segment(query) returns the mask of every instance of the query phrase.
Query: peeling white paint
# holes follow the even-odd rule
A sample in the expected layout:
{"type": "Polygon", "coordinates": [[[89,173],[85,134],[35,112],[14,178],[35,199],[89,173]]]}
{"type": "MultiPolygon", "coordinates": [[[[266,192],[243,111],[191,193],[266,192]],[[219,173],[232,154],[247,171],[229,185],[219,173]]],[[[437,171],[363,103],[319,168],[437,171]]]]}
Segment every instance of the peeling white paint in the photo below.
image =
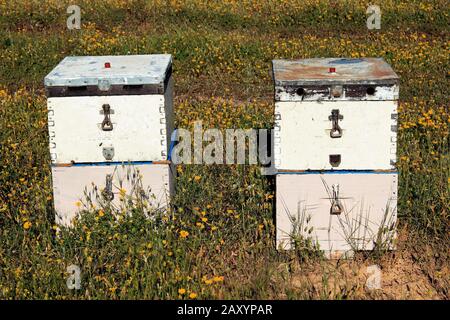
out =
{"type": "MultiPolygon", "coordinates": [[[[277,246],[286,249],[292,248],[291,239],[293,228],[295,224],[292,219],[303,222],[300,235],[306,238],[311,238],[322,250],[331,252],[338,251],[371,250],[373,249],[380,227],[395,225],[397,214],[397,187],[398,175],[394,173],[379,174],[373,173],[357,173],[339,174],[326,173],[322,174],[279,174],[276,178],[276,212],[277,230],[276,234],[277,246]],[[333,185],[339,186],[339,197],[345,210],[339,215],[330,215],[331,200],[326,186],[331,189],[333,185]]],[[[385,235],[384,240],[392,240],[396,238],[395,229],[385,235]]],[[[386,248],[394,248],[391,242],[386,248]]]]}
{"type": "Polygon", "coordinates": [[[171,54],[153,54],[151,55],[106,56],[70,56],[65,58],[45,77],[44,82],[46,86],[73,86],[98,85],[99,81],[104,80],[108,81],[112,85],[118,84],[120,85],[127,84],[131,85],[136,84],[163,84],[168,68],[172,62],[171,54]],[[105,68],[105,63],[110,63],[110,68],[105,68]]]}
{"type": "Polygon", "coordinates": [[[148,199],[149,205],[155,210],[165,210],[170,202],[170,196],[174,191],[174,185],[172,172],[173,168],[167,164],[144,164],[140,165],[96,165],[64,167],[52,167],[52,177],[53,183],[54,203],[56,214],[56,223],[61,225],[70,226],[74,217],[83,209],[91,209],[83,207],[86,202],[86,198],[85,191],[93,199],[93,203],[98,209],[101,203],[106,203],[101,197],[101,193],[105,186],[105,178],[107,174],[112,174],[113,178],[112,182],[114,197],[112,204],[117,207],[121,206],[120,195],[120,189],[124,190],[126,195],[130,196],[132,190],[137,187],[132,181],[127,179],[127,173],[138,173],[142,176],[141,181],[143,190],[148,191],[149,198],[148,199]],[[95,185],[97,188],[97,193],[93,191],[95,185]],[[100,198],[96,199],[97,194],[100,198]]]}
{"type": "Polygon", "coordinates": [[[396,168],[391,164],[392,154],[396,154],[396,143],[392,141],[396,133],[391,131],[391,125],[396,124],[396,120],[391,119],[391,114],[396,113],[397,101],[345,101],[325,102],[305,101],[303,102],[275,102],[275,113],[280,115],[275,125],[280,128],[274,137],[279,137],[274,144],[276,169],[281,170],[388,170],[396,168]],[[333,109],[337,109],[344,118],[338,122],[342,130],[342,138],[330,138],[332,123],[329,118],[333,109]],[[332,167],[328,157],[333,154],[340,154],[342,161],[338,167],[332,167]]]}

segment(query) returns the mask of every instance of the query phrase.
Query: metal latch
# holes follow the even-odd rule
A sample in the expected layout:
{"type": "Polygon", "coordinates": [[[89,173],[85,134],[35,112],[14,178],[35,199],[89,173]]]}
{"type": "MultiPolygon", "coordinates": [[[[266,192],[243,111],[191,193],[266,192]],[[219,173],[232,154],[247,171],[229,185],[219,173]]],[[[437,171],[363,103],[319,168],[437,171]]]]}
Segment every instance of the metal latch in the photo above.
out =
{"type": "Polygon", "coordinates": [[[340,165],[341,161],[341,155],[339,154],[331,154],[333,155],[329,155],[329,161],[332,167],[338,167],[340,165]]]}
{"type": "Polygon", "coordinates": [[[341,214],[343,210],[343,206],[339,198],[339,185],[335,186],[336,185],[332,185],[332,192],[333,192],[331,201],[330,214],[333,215],[339,215],[341,214]]]}
{"type": "Polygon", "coordinates": [[[111,160],[113,159],[114,155],[114,147],[103,147],[103,149],[102,153],[105,159],[110,161],[111,160]]]}
{"type": "Polygon", "coordinates": [[[342,130],[339,125],[339,120],[341,120],[343,119],[343,115],[340,114],[338,109],[333,109],[330,116],[329,115],[329,120],[332,121],[332,128],[330,132],[330,137],[333,138],[338,138],[342,137],[342,130]]]}
{"type": "Polygon", "coordinates": [[[104,131],[112,131],[113,129],[113,125],[111,121],[110,115],[114,113],[115,112],[111,109],[109,104],[103,104],[102,108],[103,109],[99,112],[104,115],[104,119],[101,125],[101,129],[104,131]]]}
{"type": "Polygon", "coordinates": [[[107,174],[106,177],[106,181],[104,190],[102,191],[102,195],[106,201],[112,201],[114,198],[114,194],[112,190],[112,176],[111,174],[107,174]]]}

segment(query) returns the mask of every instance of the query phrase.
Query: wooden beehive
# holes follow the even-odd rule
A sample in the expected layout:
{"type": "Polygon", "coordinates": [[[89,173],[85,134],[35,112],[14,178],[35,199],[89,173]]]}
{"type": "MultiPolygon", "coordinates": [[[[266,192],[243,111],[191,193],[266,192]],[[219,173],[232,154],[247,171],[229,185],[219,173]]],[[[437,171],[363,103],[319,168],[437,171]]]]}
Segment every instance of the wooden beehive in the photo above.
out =
{"type": "Polygon", "coordinates": [[[347,59],[343,58],[307,59],[294,61],[273,60],[273,71],[275,86],[275,115],[274,160],[278,175],[276,179],[277,207],[277,245],[289,249],[293,243],[293,231],[300,230],[301,236],[310,238],[331,256],[347,251],[370,250],[377,246],[386,246],[392,249],[392,241],[395,236],[397,186],[396,157],[397,107],[399,91],[399,78],[392,69],[383,59],[375,58],[347,59]],[[308,222],[308,226],[298,227],[299,221],[308,222]]]}
{"type": "Polygon", "coordinates": [[[395,230],[397,215],[397,189],[398,177],[396,173],[348,172],[331,171],[322,173],[312,172],[301,172],[294,174],[278,174],[276,178],[277,240],[278,247],[289,249],[297,237],[310,240],[314,243],[329,256],[336,257],[346,253],[362,250],[371,250],[378,246],[385,249],[392,249],[396,235],[395,230]],[[339,212],[331,211],[337,206],[339,212]]]}
{"type": "Polygon", "coordinates": [[[142,188],[157,194],[151,201],[156,208],[165,208],[173,188],[172,170],[169,163],[169,150],[171,134],[173,130],[173,105],[172,101],[173,87],[171,55],[99,56],[66,57],[45,77],[48,111],[49,143],[52,165],[55,210],[57,215],[56,222],[68,225],[79,209],[75,204],[86,196],[86,190],[95,187],[103,192],[106,187],[110,201],[116,201],[118,197],[113,197],[117,190],[133,190],[131,183],[138,175],[142,181],[142,188]]]}

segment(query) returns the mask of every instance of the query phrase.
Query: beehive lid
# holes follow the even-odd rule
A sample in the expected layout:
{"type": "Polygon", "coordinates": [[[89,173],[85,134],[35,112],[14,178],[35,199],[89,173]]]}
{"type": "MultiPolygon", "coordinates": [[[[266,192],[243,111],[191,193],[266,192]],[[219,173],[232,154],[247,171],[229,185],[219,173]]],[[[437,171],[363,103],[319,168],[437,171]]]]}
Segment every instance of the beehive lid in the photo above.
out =
{"type": "Polygon", "coordinates": [[[153,54],[151,55],[104,56],[70,56],[65,58],[45,77],[44,82],[47,89],[58,87],[100,87],[100,91],[107,91],[111,88],[123,87],[124,85],[131,86],[145,85],[147,89],[150,88],[163,88],[167,77],[170,76],[172,59],[170,54],[153,54]]]}
{"type": "Polygon", "coordinates": [[[397,83],[399,78],[389,65],[381,58],[312,58],[314,59],[291,60],[273,60],[273,72],[275,84],[277,86],[293,85],[297,86],[308,85],[318,85],[322,84],[329,85],[360,84],[393,84],[397,83]]]}

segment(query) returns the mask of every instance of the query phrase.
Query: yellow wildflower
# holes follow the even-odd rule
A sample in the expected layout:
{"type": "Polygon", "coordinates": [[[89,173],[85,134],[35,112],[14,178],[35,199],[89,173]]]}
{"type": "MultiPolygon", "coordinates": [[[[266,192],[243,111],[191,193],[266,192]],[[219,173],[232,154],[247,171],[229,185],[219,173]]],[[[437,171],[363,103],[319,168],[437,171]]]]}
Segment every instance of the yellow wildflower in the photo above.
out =
{"type": "Polygon", "coordinates": [[[201,229],[205,229],[203,228],[205,227],[203,223],[197,222],[196,225],[198,227],[201,229]]]}
{"type": "Polygon", "coordinates": [[[189,234],[189,232],[184,230],[181,230],[179,233],[181,238],[187,238],[189,234]]]}
{"type": "Polygon", "coordinates": [[[28,229],[32,226],[31,222],[27,221],[23,224],[23,228],[26,230],[28,229]]]}
{"type": "Polygon", "coordinates": [[[197,294],[193,292],[191,292],[189,296],[189,298],[194,299],[197,297],[197,294]]]}

